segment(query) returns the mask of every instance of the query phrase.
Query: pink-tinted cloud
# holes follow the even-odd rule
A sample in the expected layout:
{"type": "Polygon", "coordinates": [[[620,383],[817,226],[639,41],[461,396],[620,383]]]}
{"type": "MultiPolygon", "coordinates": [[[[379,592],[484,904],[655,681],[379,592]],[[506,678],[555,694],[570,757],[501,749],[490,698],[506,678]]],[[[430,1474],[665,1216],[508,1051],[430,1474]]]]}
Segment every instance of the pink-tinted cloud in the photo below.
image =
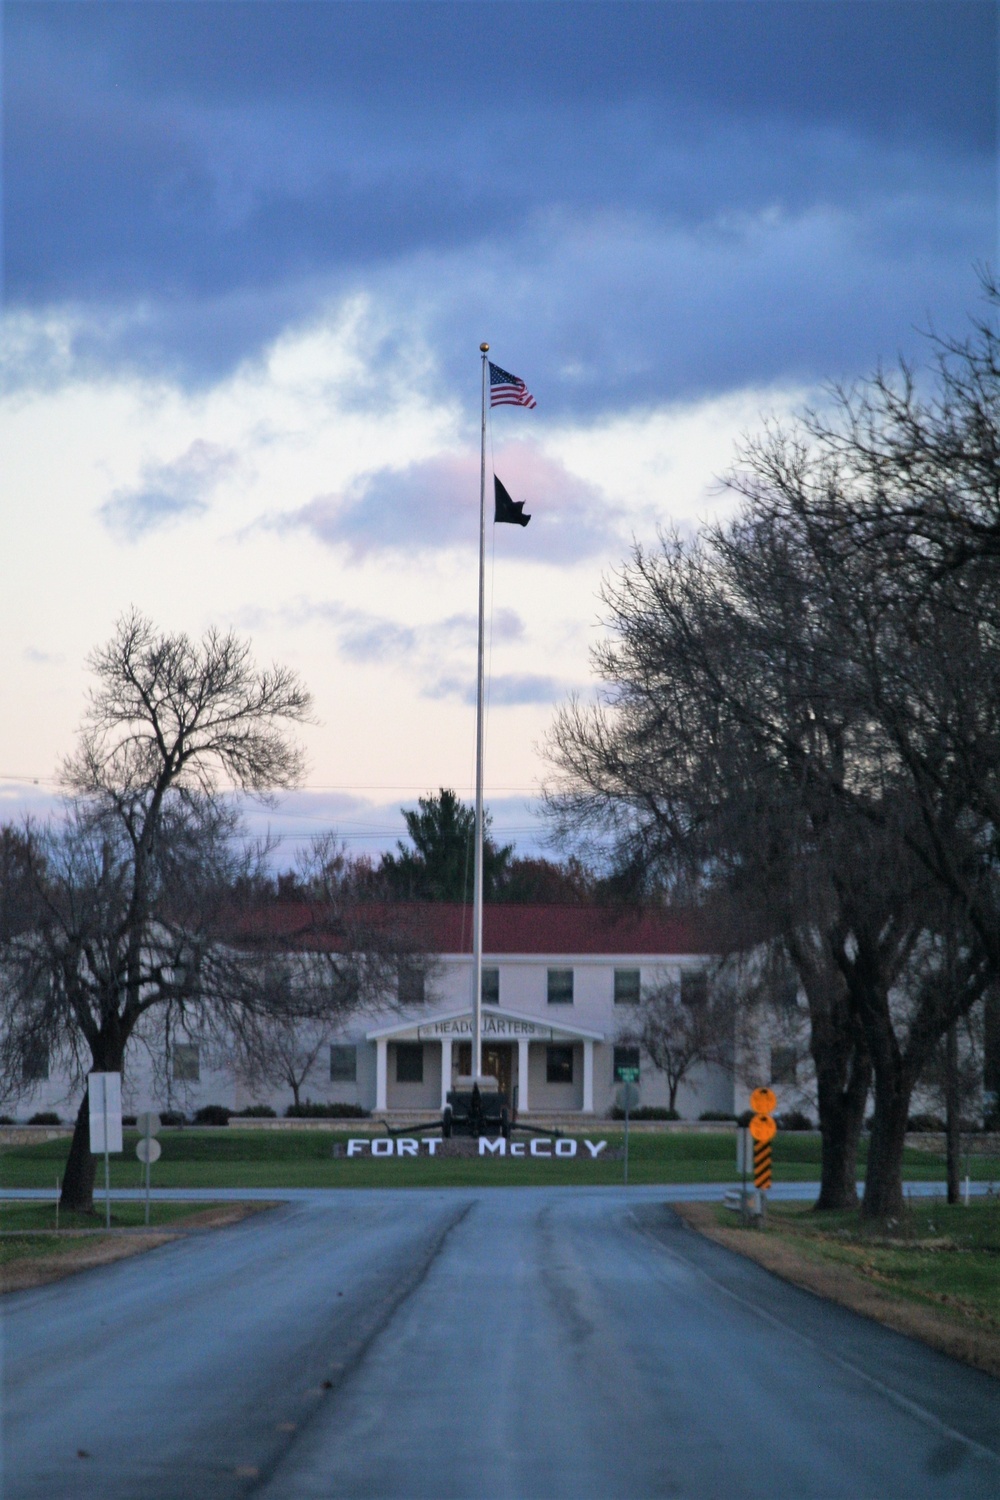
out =
{"type": "MultiPolygon", "coordinates": [[[[308,529],[321,543],[346,548],[355,558],[380,553],[477,547],[478,539],[479,456],[473,450],[442,454],[401,469],[380,469],[361,476],[343,492],[318,496],[281,523],[308,529]]],[[[606,551],[616,541],[620,512],[608,503],[599,490],[544,454],[533,440],[507,443],[495,452],[494,469],[515,500],[525,500],[525,511],[532,517],[529,529],[498,526],[496,540],[498,555],[514,552],[523,561],[571,562],[606,551]]],[[[488,474],[488,516],[492,516],[491,482],[488,474]]]]}

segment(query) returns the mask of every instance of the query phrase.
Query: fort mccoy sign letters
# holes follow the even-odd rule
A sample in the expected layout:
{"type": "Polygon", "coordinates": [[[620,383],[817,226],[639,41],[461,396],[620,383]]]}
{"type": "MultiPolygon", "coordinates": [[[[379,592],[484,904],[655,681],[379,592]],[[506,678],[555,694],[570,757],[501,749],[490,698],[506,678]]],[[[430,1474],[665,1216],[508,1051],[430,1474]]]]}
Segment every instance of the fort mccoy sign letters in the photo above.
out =
{"type": "MultiPolygon", "coordinates": [[[[528,1141],[507,1141],[502,1136],[494,1139],[479,1137],[478,1156],[548,1159],[597,1159],[607,1146],[607,1140],[593,1141],[585,1139],[539,1137],[528,1141]]],[[[370,1155],[377,1158],[402,1157],[416,1157],[422,1154],[435,1157],[443,1137],[419,1138],[375,1138],[349,1138],[346,1153],[348,1158],[370,1155]]]]}

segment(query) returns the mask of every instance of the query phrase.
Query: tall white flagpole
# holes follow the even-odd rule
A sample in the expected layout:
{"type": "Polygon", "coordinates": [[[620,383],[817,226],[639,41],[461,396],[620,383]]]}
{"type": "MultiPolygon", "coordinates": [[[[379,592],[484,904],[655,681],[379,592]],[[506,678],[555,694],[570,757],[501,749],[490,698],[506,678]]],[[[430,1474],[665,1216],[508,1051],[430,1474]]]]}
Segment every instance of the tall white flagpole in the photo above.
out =
{"type": "Polygon", "coordinates": [[[482,1046],[481,1035],[484,831],[483,825],[484,643],[485,605],[486,471],[485,441],[486,431],[487,357],[489,346],[486,342],[480,344],[482,373],[481,436],[481,474],[479,564],[476,755],[475,847],[473,937],[472,1076],[476,1078],[482,1077],[482,1046]]]}

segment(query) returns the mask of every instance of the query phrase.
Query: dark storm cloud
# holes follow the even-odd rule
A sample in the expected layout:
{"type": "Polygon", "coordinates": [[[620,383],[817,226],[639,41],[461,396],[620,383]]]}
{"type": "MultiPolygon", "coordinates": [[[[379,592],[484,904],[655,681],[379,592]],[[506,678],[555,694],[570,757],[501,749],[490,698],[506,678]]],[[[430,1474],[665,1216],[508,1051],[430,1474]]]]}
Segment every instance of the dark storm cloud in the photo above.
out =
{"type": "Polygon", "coordinates": [[[447,351],[486,330],[529,358],[548,395],[547,409],[611,406],[732,384],[750,367],[758,379],[865,363],[929,310],[953,323],[968,299],[969,262],[993,249],[996,15],[991,4],[726,4],[577,5],[177,4],[8,5],[5,12],[5,197],[7,298],[11,306],[99,309],[80,323],[79,354],[94,361],[180,370],[188,381],[211,379],[327,299],[375,283],[402,320],[416,309],[453,389],[461,378],[447,351]],[[800,247],[779,229],[806,225],[800,247]],[[818,217],[834,226],[826,236],[808,233],[818,217]]]}

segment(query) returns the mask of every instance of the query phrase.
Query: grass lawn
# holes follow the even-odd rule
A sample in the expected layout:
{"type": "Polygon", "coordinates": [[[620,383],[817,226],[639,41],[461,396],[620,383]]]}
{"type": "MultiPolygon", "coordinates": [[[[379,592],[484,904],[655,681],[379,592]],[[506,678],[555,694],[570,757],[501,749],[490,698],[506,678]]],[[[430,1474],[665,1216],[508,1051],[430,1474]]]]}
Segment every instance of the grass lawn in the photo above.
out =
{"type": "MultiPolygon", "coordinates": [[[[349,1160],[331,1155],[334,1145],[346,1143],[350,1132],[280,1132],[194,1128],[164,1131],[160,1137],[163,1154],[151,1171],[154,1188],[318,1187],[616,1184],[622,1181],[623,1162],[607,1156],[624,1145],[620,1126],[595,1120],[593,1128],[576,1139],[608,1140],[607,1151],[594,1162],[581,1143],[576,1159],[429,1158],[373,1158],[367,1153],[349,1160]]],[[[639,1184],[735,1181],[735,1141],[732,1134],[678,1133],[634,1133],[630,1139],[630,1181],[639,1184]]],[[[0,1153],[0,1187],[54,1187],[69,1151],[66,1139],[3,1149],[0,1153]]],[[[774,1147],[774,1175],[777,1182],[815,1180],[819,1173],[819,1136],[806,1132],[779,1134],[774,1147]]],[[[125,1153],[111,1160],[112,1187],[142,1187],[143,1169],[133,1155],[137,1134],[126,1131],[125,1153]]],[[[913,1180],[944,1180],[944,1158],[925,1151],[908,1149],[905,1156],[906,1176],[913,1180]]],[[[973,1156],[969,1174],[976,1180],[1000,1180],[1000,1160],[973,1156]]],[[[859,1177],[864,1171],[864,1154],[859,1155],[859,1177]]]]}
{"type": "Polygon", "coordinates": [[[144,1227],[144,1205],[140,1203],[114,1204],[111,1218],[112,1232],[106,1232],[102,1205],[97,1215],[60,1212],[58,1232],[55,1228],[55,1205],[40,1203],[0,1202],[0,1290],[9,1291],[40,1285],[77,1270],[86,1269],[160,1245],[172,1230],[200,1227],[219,1227],[244,1215],[248,1206],[227,1204],[155,1203],[150,1204],[150,1233],[125,1236],[118,1231],[144,1227]]]}
{"type": "Polygon", "coordinates": [[[768,1234],[791,1240],[805,1257],[845,1267],[900,1296],[966,1317],[974,1317],[1000,1331],[1000,1198],[972,1200],[968,1207],[940,1202],[911,1202],[900,1219],[873,1225],[861,1220],[857,1212],[817,1215],[801,1205],[770,1205],[768,1234]]]}
{"type": "MultiPolygon", "coordinates": [[[[8,1236],[15,1231],[55,1232],[55,1203],[0,1201],[0,1246],[12,1243],[8,1236]]],[[[150,1226],[164,1226],[219,1205],[177,1202],[163,1203],[150,1201],[150,1226]]],[[[82,1230],[99,1231],[105,1228],[104,1202],[95,1200],[96,1213],[91,1215],[59,1210],[59,1230],[82,1230]]],[[[112,1202],[111,1229],[145,1227],[145,1205],[140,1202],[112,1202]]]]}

